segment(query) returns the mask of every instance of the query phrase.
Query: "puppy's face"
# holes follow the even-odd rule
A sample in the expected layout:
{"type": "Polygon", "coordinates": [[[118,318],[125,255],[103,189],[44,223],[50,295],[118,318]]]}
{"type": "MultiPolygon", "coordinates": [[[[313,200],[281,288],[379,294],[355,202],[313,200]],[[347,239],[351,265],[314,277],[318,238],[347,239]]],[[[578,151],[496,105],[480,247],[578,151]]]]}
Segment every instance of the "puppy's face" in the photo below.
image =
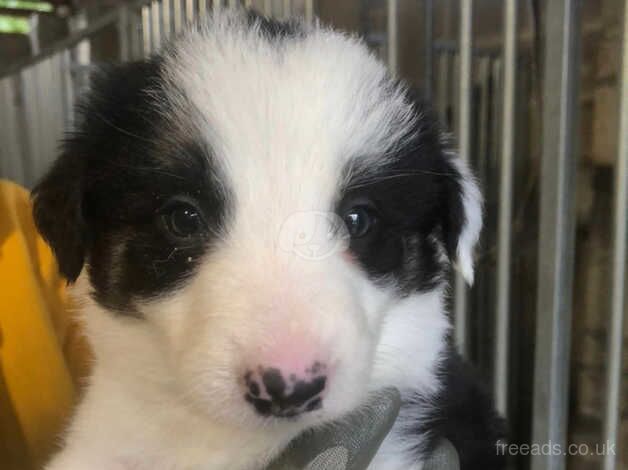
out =
{"type": "MultiPolygon", "coordinates": [[[[354,407],[375,382],[378,367],[385,367],[387,359],[381,348],[383,332],[398,305],[426,303],[440,289],[448,261],[456,261],[466,276],[471,277],[471,251],[481,225],[478,190],[458,163],[442,149],[438,131],[432,119],[356,40],[326,30],[277,25],[237,16],[222,16],[179,40],[159,57],[115,68],[94,79],[93,92],[83,106],[83,121],[65,143],[63,154],[35,191],[35,215],[39,228],[55,250],[62,272],[73,282],[85,268],[92,308],[86,319],[98,365],[121,364],[212,419],[238,425],[302,426],[333,417],[354,407]],[[89,330],[90,315],[99,315],[116,328],[115,335],[89,330]]],[[[445,329],[416,331],[416,342],[441,343],[445,329]]],[[[415,315],[434,315],[445,324],[438,302],[415,315]]]]}

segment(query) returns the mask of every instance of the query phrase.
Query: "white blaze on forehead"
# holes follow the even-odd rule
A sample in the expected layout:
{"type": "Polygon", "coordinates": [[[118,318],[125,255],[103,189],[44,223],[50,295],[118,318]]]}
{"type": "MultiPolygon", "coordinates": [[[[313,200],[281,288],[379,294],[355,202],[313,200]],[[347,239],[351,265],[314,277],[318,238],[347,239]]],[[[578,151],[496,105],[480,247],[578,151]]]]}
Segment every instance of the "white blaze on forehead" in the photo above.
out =
{"type": "Polygon", "coordinates": [[[257,29],[248,27],[245,17],[221,13],[199,31],[188,33],[165,58],[168,78],[187,98],[175,100],[179,113],[193,114],[195,134],[206,140],[223,172],[235,200],[236,213],[262,211],[268,224],[275,215],[279,224],[290,212],[328,210],[341,182],[342,169],[349,160],[360,159],[367,168],[384,161],[387,153],[407,135],[412,125],[412,109],[401,88],[393,84],[386,75],[385,67],[375,59],[359,41],[351,37],[317,27],[307,30],[304,36],[279,40],[267,40],[257,29]]]}

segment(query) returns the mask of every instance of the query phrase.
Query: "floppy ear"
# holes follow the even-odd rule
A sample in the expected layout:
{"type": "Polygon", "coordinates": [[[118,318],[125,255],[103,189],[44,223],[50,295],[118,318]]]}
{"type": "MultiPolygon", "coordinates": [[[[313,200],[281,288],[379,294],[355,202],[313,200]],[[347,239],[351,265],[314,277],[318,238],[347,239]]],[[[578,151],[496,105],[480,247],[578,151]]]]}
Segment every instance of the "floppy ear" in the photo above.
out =
{"type": "Polygon", "coordinates": [[[41,234],[51,247],[57,259],[61,274],[71,282],[75,281],[81,272],[85,257],[87,238],[87,228],[82,214],[83,192],[83,164],[79,158],[73,158],[67,153],[60,156],[47,174],[34,189],[32,193],[33,203],[33,213],[36,226],[41,234]]]}
{"type": "Polygon", "coordinates": [[[446,250],[449,257],[469,285],[473,285],[474,275],[474,250],[479,238],[482,226],[483,213],[482,206],[483,202],[481,192],[475,179],[468,167],[459,157],[446,153],[447,164],[451,169],[451,177],[447,178],[446,187],[446,205],[447,209],[443,215],[442,226],[446,250]]]}
{"type": "Polygon", "coordinates": [[[81,271],[88,252],[95,215],[89,213],[88,195],[94,181],[92,169],[108,159],[107,154],[112,153],[122,145],[129,121],[148,122],[143,105],[146,100],[147,92],[153,85],[158,74],[159,61],[153,60],[135,62],[101,68],[90,78],[90,91],[80,100],[76,109],[78,117],[74,130],[67,136],[60,156],[46,175],[33,191],[35,222],[40,232],[53,249],[61,272],[70,282],[75,281],[81,271]]]}

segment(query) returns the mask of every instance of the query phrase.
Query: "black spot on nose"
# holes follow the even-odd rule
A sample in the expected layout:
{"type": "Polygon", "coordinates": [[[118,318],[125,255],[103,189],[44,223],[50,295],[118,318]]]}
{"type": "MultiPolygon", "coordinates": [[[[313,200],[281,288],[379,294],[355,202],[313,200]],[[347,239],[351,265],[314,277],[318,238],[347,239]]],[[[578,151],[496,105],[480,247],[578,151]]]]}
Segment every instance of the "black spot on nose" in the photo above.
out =
{"type": "MultiPolygon", "coordinates": [[[[281,371],[275,368],[265,368],[260,367],[257,373],[248,372],[245,376],[246,391],[245,400],[250,403],[261,416],[273,416],[285,418],[294,417],[303,413],[312,411],[322,408],[323,403],[321,395],[326,385],[327,379],[324,375],[315,376],[309,380],[305,380],[298,377],[290,377],[289,384],[284,378],[281,371]]],[[[320,366],[315,368],[320,370],[320,366]]]]}
{"type": "Polygon", "coordinates": [[[269,369],[263,373],[263,382],[267,392],[274,399],[281,399],[284,395],[286,385],[279,369],[274,369],[269,369]]]}
{"type": "Polygon", "coordinates": [[[255,410],[260,414],[264,416],[267,416],[271,414],[271,408],[272,404],[271,401],[262,399],[255,398],[247,394],[245,395],[245,399],[254,406],[255,410]]]}
{"type": "Polygon", "coordinates": [[[297,381],[295,384],[293,393],[288,398],[295,404],[303,404],[323,391],[326,383],[326,376],[322,376],[316,378],[309,382],[301,381],[297,381]]]}

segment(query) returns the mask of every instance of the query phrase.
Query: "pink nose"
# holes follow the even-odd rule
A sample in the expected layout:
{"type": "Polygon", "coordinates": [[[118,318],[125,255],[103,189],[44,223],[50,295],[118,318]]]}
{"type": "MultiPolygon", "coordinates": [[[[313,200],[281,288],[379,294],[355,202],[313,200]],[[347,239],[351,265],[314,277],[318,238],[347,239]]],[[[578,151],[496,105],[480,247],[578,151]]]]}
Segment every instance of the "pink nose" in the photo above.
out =
{"type": "Polygon", "coordinates": [[[245,390],[245,400],[252,404],[255,410],[262,416],[289,417],[294,417],[303,413],[320,409],[323,405],[323,394],[327,381],[327,365],[316,360],[308,367],[304,369],[267,366],[260,365],[254,370],[247,371],[244,377],[245,390]]]}

